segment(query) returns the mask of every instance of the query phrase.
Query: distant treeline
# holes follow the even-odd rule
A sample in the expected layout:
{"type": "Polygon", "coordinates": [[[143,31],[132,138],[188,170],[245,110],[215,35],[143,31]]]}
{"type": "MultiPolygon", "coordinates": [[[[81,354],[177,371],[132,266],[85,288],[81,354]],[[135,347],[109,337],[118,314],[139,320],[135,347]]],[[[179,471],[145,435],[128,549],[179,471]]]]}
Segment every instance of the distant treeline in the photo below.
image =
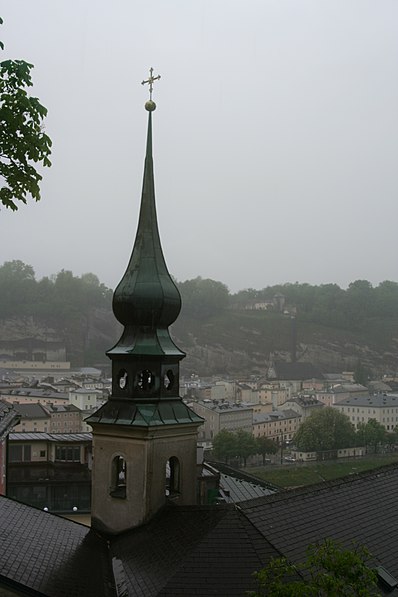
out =
{"type": "Polygon", "coordinates": [[[111,304],[112,292],[105,285],[100,283],[98,277],[90,272],[79,277],[74,276],[71,271],[63,270],[57,274],[37,281],[32,267],[18,260],[14,261],[6,262],[0,267],[0,318],[5,319],[13,317],[31,316],[49,320],[71,320],[86,315],[94,308],[110,308],[111,304]]]}
{"type": "MultiPolygon", "coordinates": [[[[276,294],[283,294],[286,306],[296,306],[298,318],[318,324],[352,330],[359,329],[368,319],[398,319],[398,282],[385,281],[374,287],[367,280],[358,280],[351,283],[346,290],[335,284],[312,285],[305,283],[290,283],[266,287],[262,290],[246,289],[231,295],[226,285],[221,282],[199,277],[177,283],[183,299],[183,313],[189,317],[201,319],[217,316],[230,308],[238,307],[243,308],[252,301],[271,301],[276,294]]],[[[24,316],[34,316],[48,318],[73,318],[79,315],[86,315],[94,308],[111,308],[112,291],[99,281],[95,274],[89,273],[77,277],[70,271],[64,270],[52,276],[36,280],[33,268],[20,261],[9,261],[0,266],[0,318],[24,316]]]]}
{"type": "Polygon", "coordinates": [[[232,295],[223,283],[198,277],[179,284],[183,299],[184,310],[188,315],[199,318],[218,314],[220,310],[229,307],[239,307],[243,308],[252,301],[270,301],[278,294],[283,294],[286,306],[296,306],[298,318],[323,325],[355,330],[362,326],[367,319],[378,318],[386,319],[398,318],[398,282],[384,281],[374,288],[368,280],[358,280],[351,283],[346,290],[341,288],[336,284],[311,285],[306,283],[288,283],[281,285],[270,286],[261,290],[246,289],[232,295]]]}

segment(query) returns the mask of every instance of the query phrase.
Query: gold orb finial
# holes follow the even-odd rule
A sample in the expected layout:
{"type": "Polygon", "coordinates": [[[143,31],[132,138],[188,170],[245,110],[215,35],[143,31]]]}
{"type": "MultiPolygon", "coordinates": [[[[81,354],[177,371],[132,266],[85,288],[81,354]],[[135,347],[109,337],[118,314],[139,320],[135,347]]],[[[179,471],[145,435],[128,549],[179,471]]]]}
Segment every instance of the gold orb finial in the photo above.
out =
{"type": "Polygon", "coordinates": [[[150,112],[154,111],[156,108],[156,103],[152,100],[148,100],[145,104],[145,109],[150,112]]]}

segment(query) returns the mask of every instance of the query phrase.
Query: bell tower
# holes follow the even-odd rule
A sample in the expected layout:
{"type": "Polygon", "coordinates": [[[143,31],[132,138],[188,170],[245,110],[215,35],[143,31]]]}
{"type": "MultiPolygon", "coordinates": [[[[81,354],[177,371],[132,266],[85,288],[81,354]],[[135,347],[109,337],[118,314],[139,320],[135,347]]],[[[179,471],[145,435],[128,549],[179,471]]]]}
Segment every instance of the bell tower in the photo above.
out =
{"type": "Polygon", "coordinates": [[[112,393],[108,401],[86,421],[93,427],[92,526],[104,532],[115,534],[144,523],[169,501],[184,505],[196,503],[196,455],[197,431],[203,420],[186,406],[179,395],[179,362],[185,355],[173,342],[168,329],[178,316],[181,308],[180,294],[167,269],[161,246],[156,213],[152,150],[152,113],[157,106],[152,100],[153,82],[161,77],[154,77],[151,68],[149,79],[143,83],[149,83],[150,98],[145,105],[148,115],[147,142],[140,213],[133,251],[125,273],[113,295],[113,312],[124,328],[118,343],[106,353],[112,362],[112,393]]]}

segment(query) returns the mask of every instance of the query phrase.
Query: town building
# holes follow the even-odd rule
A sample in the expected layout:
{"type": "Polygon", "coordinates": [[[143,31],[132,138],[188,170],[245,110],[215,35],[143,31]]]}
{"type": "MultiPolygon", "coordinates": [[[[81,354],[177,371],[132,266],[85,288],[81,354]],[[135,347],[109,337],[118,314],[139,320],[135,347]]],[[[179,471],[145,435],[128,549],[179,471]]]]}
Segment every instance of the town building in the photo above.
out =
{"type": "Polygon", "coordinates": [[[79,433],[83,431],[83,423],[86,413],[72,404],[67,405],[48,405],[45,407],[48,411],[50,415],[50,433],[79,433]]]}
{"type": "Polygon", "coordinates": [[[279,382],[280,387],[290,388],[291,394],[300,393],[303,389],[303,383],[312,380],[317,380],[322,378],[322,374],[318,368],[311,363],[307,362],[294,361],[292,362],[272,360],[268,369],[267,377],[270,380],[279,382]]]}
{"type": "Polygon", "coordinates": [[[58,341],[44,340],[29,337],[16,340],[0,339],[0,361],[2,368],[6,369],[32,371],[52,370],[57,371],[64,371],[70,369],[70,362],[67,361],[65,343],[58,341]]]}
{"type": "Polygon", "coordinates": [[[253,417],[257,414],[262,414],[271,412],[274,410],[278,410],[277,408],[273,408],[273,407],[272,403],[268,402],[269,403],[262,403],[256,404],[252,406],[253,412],[253,417]]]}
{"type": "Polygon", "coordinates": [[[313,395],[304,394],[300,394],[293,397],[288,400],[280,406],[280,410],[293,410],[299,414],[303,421],[310,415],[314,412],[320,410],[324,405],[313,395]]]}
{"type": "Polygon", "coordinates": [[[91,434],[55,433],[34,432],[16,433],[12,432],[9,436],[9,447],[7,496],[39,508],[46,508],[52,512],[72,513],[75,507],[80,513],[90,511],[92,452],[92,443],[91,434]]]}
{"type": "Polygon", "coordinates": [[[38,387],[43,389],[44,384],[49,384],[50,388],[52,388],[56,391],[61,393],[65,393],[67,395],[69,391],[81,387],[81,386],[76,380],[71,377],[66,378],[62,377],[58,379],[54,378],[54,376],[46,376],[39,382],[38,387]]]}
{"type": "Polygon", "coordinates": [[[99,390],[83,388],[78,388],[69,392],[69,403],[84,411],[100,406],[102,403],[103,393],[99,390]]]}
{"type": "Polygon", "coordinates": [[[14,409],[20,416],[20,423],[14,427],[14,432],[21,432],[78,433],[82,431],[83,419],[84,413],[72,404],[62,405],[45,404],[45,406],[39,403],[13,403],[14,409]]]}
{"type": "Polygon", "coordinates": [[[257,389],[246,383],[241,382],[236,384],[236,401],[252,404],[257,404],[260,402],[259,393],[257,389]]]}
{"type": "Polygon", "coordinates": [[[398,394],[386,394],[380,393],[371,395],[353,395],[338,402],[332,405],[342,413],[348,416],[352,424],[357,428],[360,422],[366,424],[370,419],[374,419],[379,423],[385,427],[386,431],[393,431],[398,425],[398,394]]]}
{"type": "Polygon", "coordinates": [[[14,432],[50,432],[50,413],[46,408],[39,403],[22,403],[24,404],[14,403],[13,406],[20,417],[20,423],[14,427],[14,432]]]}
{"type": "Polygon", "coordinates": [[[53,340],[42,340],[38,338],[29,337],[21,339],[0,339],[0,361],[28,361],[41,362],[45,361],[58,362],[66,362],[66,350],[64,342],[53,340]]]}
{"type": "Polygon", "coordinates": [[[209,398],[212,400],[220,401],[225,400],[230,400],[235,401],[237,388],[237,384],[233,381],[229,381],[219,380],[215,384],[211,386],[210,396],[200,394],[200,398],[209,398]]]}
{"type": "Polygon", "coordinates": [[[1,399],[11,403],[26,404],[31,404],[38,403],[44,405],[54,404],[61,405],[65,405],[69,404],[69,394],[52,390],[47,388],[43,389],[28,387],[20,387],[16,388],[0,389],[0,395],[1,399]]]}
{"type": "Polygon", "coordinates": [[[289,387],[280,386],[279,382],[270,382],[264,383],[264,382],[259,385],[258,392],[259,398],[259,402],[263,404],[271,403],[274,409],[278,409],[291,395],[291,388],[289,387]]]}
{"type": "Polygon", "coordinates": [[[294,449],[292,449],[291,454],[294,459],[300,462],[306,462],[320,460],[325,460],[339,458],[354,458],[364,456],[366,455],[366,447],[362,446],[353,447],[341,448],[336,450],[322,451],[318,452],[312,451],[307,452],[294,449]]]}
{"type": "Polygon", "coordinates": [[[336,396],[335,401],[336,402],[348,397],[355,396],[368,395],[369,391],[367,387],[363,385],[356,383],[352,383],[346,382],[348,383],[340,384],[333,386],[332,390],[335,396],[336,396]]]}
{"type": "Polygon", "coordinates": [[[260,437],[264,436],[279,444],[292,440],[294,435],[298,429],[301,422],[301,415],[293,410],[281,410],[268,413],[254,415],[253,422],[253,435],[256,437],[260,437]]]}
{"type": "Polygon", "coordinates": [[[203,425],[199,428],[199,436],[198,438],[200,442],[211,442],[218,433],[224,429],[231,432],[235,432],[239,429],[252,433],[253,415],[253,409],[251,405],[246,405],[242,403],[231,403],[227,401],[221,402],[205,401],[191,402],[190,406],[195,413],[204,419],[203,425]]]}

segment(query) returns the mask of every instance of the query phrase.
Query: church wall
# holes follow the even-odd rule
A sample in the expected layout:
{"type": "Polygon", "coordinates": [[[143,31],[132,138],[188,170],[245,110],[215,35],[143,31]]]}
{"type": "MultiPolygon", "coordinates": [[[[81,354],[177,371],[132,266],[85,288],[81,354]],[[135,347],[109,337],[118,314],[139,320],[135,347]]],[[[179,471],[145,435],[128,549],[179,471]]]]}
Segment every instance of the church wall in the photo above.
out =
{"type": "Polygon", "coordinates": [[[169,499],[178,504],[194,504],[196,500],[196,429],[170,427],[169,429],[133,429],[117,427],[112,433],[108,428],[106,436],[94,429],[93,440],[94,457],[93,468],[92,523],[94,527],[112,534],[121,532],[139,525],[150,519],[169,499]],[[112,495],[112,464],[119,455],[126,461],[126,478],[125,497],[112,495]],[[173,457],[177,458],[180,464],[180,492],[166,498],[166,462],[173,457]]]}
{"type": "Polygon", "coordinates": [[[2,439],[1,441],[0,439],[0,495],[2,495],[6,493],[6,439],[2,439]]]}

